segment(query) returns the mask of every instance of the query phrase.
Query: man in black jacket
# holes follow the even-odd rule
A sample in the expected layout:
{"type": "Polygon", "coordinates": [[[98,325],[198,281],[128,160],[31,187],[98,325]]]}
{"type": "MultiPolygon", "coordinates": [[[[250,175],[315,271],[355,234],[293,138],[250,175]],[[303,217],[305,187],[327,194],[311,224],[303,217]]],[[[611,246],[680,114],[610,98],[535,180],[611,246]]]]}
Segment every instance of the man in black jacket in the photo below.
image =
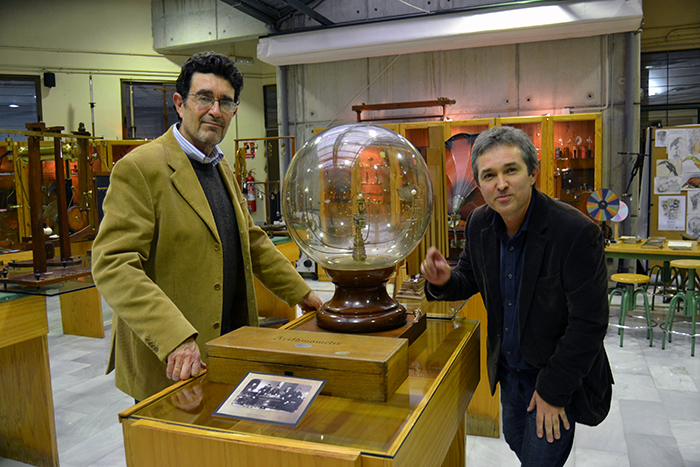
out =
{"type": "Polygon", "coordinates": [[[566,462],[573,443],[574,424],[598,425],[606,416],[610,406],[613,378],[603,344],[609,314],[607,296],[607,271],[601,230],[592,220],[576,209],[540,193],[535,187],[539,166],[535,147],[525,133],[512,127],[495,127],[479,135],[472,150],[472,169],[487,205],[476,209],[466,221],[465,233],[466,243],[457,265],[453,270],[437,249],[430,247],[420,270],[427,280],[426,295],[429,300],[459,300],[481,292],[488,314],[487,357],[489,380],[492,394],[500,381],[504,437],[524,466],[561,466],[566,462]]]}

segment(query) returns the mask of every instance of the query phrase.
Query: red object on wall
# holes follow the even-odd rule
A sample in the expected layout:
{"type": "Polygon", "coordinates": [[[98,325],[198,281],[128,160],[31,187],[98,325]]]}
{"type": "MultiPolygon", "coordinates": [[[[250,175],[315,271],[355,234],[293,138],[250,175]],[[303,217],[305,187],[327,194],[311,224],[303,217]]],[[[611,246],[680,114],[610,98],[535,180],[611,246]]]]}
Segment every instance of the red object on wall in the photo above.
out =
{"type": "Polygon", "coordinates": [[[255,158],[256,153],[257,145],[254,141],[249,141],[251,142],[244,142],[243,144],[245,152],[245,156],[248,160],[249,159],[255,158]]]}
{"type": "Polygon", "coordinates": [[[250,212],[256,212],[256,205],[255,188],[254,184],[255,180],[252,174],[252,171],[249,171],[246,180],[246,185],[247,199],[249,207],[250,212]]]}

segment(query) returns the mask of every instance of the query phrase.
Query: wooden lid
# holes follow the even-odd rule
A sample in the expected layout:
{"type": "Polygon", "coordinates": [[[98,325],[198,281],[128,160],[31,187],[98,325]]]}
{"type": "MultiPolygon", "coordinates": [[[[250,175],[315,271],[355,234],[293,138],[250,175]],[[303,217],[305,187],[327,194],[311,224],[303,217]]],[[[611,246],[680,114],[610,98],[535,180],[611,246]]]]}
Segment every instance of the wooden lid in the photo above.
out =
{"type": "Polygon", "coordinates": [[[310,367],[379,374],[389,358],[397,352],[405,352],[407,359],[408,340],[400,338],[366,336],[350,334],[301,331],[251,327],[242,327],[207,343],[206,348],[208,357],[230,358],[240,360],[292,365],[301,365],[310,367]]]}
{"type": "MultiPolygon", "coordinates": [[[[622,283],[631,284],[635,284],[646,283],[650,281],[650,277],[646,275],[641,274],[627,273],[618,273],[611,276],[612,281],[622,283]]],[[[699,267],[700,265],[700,261],[698,261],[699,267]]]]}

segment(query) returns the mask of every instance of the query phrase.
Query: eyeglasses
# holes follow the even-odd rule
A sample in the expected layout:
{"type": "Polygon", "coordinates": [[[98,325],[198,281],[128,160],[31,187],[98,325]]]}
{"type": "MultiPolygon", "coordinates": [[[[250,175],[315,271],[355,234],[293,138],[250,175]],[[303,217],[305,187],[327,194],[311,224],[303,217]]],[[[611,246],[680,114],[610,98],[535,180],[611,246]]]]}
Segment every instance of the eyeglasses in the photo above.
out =
{"type": "Polygon", "coordinates": [[[185,96],[192,96],[195,102],[203,107],[210,108],[214,105],[214,102],[218,101],[221,112],[228,114],[233,114],[236,110],[239,104],[239,103],[233,100],[227,98],[223,99],[217,99],[211,96],[205,94],[196,93],[192,94],[188,94],[185,96]]]}

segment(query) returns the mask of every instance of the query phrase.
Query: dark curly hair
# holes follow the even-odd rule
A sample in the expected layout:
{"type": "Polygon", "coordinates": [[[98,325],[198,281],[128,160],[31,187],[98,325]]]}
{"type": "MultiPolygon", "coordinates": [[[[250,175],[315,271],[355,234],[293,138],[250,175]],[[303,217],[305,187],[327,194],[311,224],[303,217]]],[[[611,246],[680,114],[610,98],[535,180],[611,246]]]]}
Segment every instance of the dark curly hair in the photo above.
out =
{"type": "Polygon", "coordinates": [[[243,76],[237,69],[232,61],[226,56],[213,52],[203,52],[191,56],[182,66],[180,74],[176,82],[176,91],[185,99],[190,89],[192,77],[195,72],[207,74],[213,74],[227,80],[233,87],[235,92],[234,99],[238,103],[240,99],[240,93],[243,87],[243,76]]]}

